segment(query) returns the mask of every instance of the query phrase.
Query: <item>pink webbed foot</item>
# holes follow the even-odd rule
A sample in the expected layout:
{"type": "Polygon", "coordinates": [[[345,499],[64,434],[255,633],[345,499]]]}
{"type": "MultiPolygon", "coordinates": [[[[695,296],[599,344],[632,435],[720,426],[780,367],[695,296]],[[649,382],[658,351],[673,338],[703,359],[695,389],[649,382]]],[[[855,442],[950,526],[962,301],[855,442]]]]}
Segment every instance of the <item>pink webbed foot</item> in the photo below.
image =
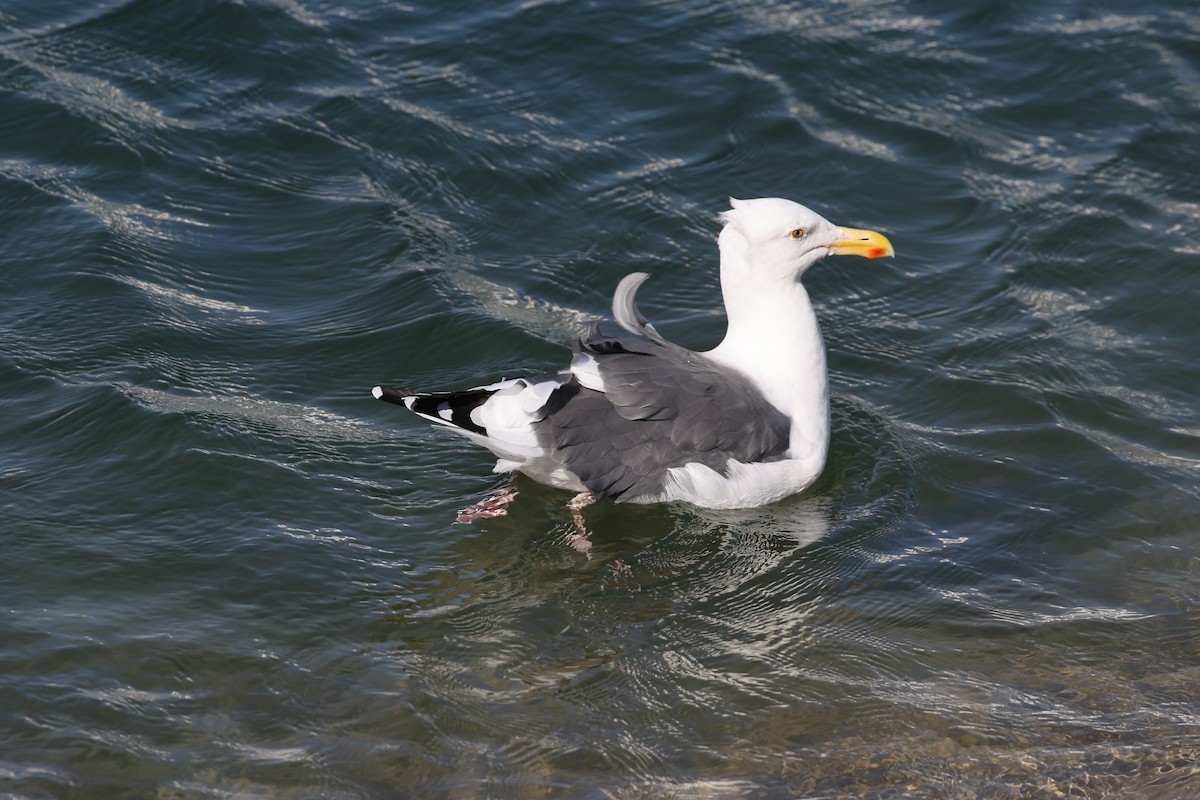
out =
{"type": "Polygon", "coordinates": [[[571,512],[574,526],[574,531],[566,537],[567,541],[576,551],[590,559],[591,555],[592,544],[589,539],[587,530],[584,524],[582,513],[583,509],[595,502],[597,498],[590,492],[582,492],[574,497],[568,504],[568,508],[571,512]]]}
{"type": "Polygon", "coordinates": [[[517,489],[510,487],[498,492],[479,502],[458,511],[455,522],[461,524],[471,524],[478,521],[506,515],[508,505],[517,497],[517,489]]]}

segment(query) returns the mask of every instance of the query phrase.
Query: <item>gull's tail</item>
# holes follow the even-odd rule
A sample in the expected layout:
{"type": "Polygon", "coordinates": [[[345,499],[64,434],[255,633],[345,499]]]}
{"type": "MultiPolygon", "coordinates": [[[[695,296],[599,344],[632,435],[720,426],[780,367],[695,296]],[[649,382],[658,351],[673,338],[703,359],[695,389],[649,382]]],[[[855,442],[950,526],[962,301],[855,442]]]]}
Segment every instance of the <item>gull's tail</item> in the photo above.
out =
{"type": "Polygon", "coordinates": [[[400,405],[428,420],[446,426],[486,436],[487,432],[473,417],[472,413],[495,394],[495,388],[488,387],[455,392],[418,393],[405,388],[376,386],[371,390],[374,398],[400,405]]]}

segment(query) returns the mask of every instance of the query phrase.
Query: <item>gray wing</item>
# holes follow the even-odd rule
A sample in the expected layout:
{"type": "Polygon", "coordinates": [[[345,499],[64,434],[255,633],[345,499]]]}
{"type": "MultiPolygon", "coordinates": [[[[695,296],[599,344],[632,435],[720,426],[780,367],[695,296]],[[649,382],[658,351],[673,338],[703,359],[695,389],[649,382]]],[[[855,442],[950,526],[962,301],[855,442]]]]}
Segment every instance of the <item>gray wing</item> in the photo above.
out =
{"type": "MultiPolygon", "coordinates": [[[[784,456],[789,444],[790,419],[769,403],[753,383],[744,375],[661,338],[655,331],[653,340],[604,336],[594,325],[591,334],[574,345],[576,353],[594,358],[606,391],[591,390],[572,378],[551,396],[544,423],[555,457],[580,478],[589,490],[601,497],[630,498],[662,492],[666,470],[696,461],[724,474],[729,458],[745,463],[778,460],[784,456]]],[[[629,312],[625,319],[649,327],[631,298],[644,277],[636,281],[627,295],[629,312]]]]}

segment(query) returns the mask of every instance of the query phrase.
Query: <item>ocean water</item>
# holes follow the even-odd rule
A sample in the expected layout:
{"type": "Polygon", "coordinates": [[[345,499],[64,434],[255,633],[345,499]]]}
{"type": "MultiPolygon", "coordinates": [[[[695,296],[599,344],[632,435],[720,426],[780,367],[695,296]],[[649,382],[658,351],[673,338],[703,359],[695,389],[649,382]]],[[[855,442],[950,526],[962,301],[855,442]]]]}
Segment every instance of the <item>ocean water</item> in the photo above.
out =
{"type": "Polygon", "coordinates": [[[882,0],[418,3],[317,0],[8,0],[0,17],[0,798],[394,798],[1193,797],[1200,793],[1200,11],[1180,2],[882,0]],[[587,510],[592,558],[570,547],[569,494],[524,482],[507,518],[457,525],[454,512],[497,488],[488,454],[369,396],[376,382],[449,389],[557,367],[628,271],[651,272],[640,305],[668,337],[697,349],[715,345],[724,330],[716,268],[716,217],[730,197],[788,196],[843,224],[885,231],[898,250],[894,260],[829,259],[806,276],[829,347],[834,432],[828,469],[809,493],[739,514],[601,503],[587,510]]]}

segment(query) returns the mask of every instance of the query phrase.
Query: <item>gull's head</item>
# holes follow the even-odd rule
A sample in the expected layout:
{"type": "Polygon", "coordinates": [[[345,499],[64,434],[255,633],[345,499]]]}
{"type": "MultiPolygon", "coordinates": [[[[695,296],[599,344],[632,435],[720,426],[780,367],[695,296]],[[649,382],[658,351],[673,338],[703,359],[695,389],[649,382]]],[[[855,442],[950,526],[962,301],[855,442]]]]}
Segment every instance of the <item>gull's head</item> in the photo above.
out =
{"type": "Polygon", "coordinates": [[[731,265],[745,268],[756,278],[796,279],[817,261],[828,255],[857,255],[869,258],[894,256],[894,250],[887,238],[877,232],[837,226],[806,207],[786,199],[774,198],[739,200],[730,198],[732,209],[720,215],[724,226],[719,239],[724,270],[727,257],[731,265]]]}

